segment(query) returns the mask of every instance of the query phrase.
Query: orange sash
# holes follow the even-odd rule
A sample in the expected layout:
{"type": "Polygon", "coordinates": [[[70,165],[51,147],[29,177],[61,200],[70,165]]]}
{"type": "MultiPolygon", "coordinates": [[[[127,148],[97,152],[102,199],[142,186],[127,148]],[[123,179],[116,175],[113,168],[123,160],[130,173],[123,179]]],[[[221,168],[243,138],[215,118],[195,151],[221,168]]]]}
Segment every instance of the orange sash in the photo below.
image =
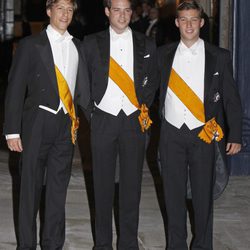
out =
{"type": "Polygon", "coordinates": [[[72,123],[71,127],[71,131],[72,143],[75,144],[77,136],[77,130],[79,126],[79,119],[80,118],[76,117],[75,109],[72,97],[66,80],[56,65],[55,66],[55,67],[57,82],[59,93],[60,98],[62,101],[71,119],[72,123]]]}
{"type": "Polygon", "coordinates": [[[203,123],[205,123],[202,130],[199,134],[199,138],[209,144],[214,140],[219,141],[223,138],[224,135],[222,129],[219,124],[216,123],[215,117],[210,120],[206,122],[205,119],[205,115],[204,104],[188,85],[185,82],[176,72],[173,68],[171,72],[169,81],[168,86],[197,119],[203,123]]]}
{"type": "Polygon", "coordinates": [[[151,126],[152,122],[152,121],[149,116],[147,106],[144,104],[140,105],[136,96],[135,86],[133,81],[127,73],[127,72],[123,70],[117,62],[111,57],[110,58],[109,77],[111,78],[128,98],[133,105],[141,111],[141,112],[138,118],[140,123],[142,132],[146,130],[151,126]]]}

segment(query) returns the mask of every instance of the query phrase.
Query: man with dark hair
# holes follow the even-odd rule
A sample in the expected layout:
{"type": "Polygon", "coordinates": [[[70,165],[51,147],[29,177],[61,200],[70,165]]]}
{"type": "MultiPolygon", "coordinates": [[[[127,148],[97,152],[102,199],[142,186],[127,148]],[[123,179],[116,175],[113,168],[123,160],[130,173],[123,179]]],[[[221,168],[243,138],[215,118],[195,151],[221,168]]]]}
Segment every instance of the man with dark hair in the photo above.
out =
{"type": "Polygon", "coordinates": [[[112,209],[114,192],[116,160],[118,153],[120,162],[119,167],[119,234],[118,249],[124,249],[139,250],[137,237],[142,174],[145,146],[145,130],[149,127],[151,122],[148,116],[148,108],[152,103],[156,87],[155,83],[156,73],[155,44],[141,33],[133,32],[128,26],[132,15],[131,0],[113,0],[111,1],[104,1],[105,13],[109,20],[110,26],[107,30],[85,37],[84,42],[91,86],[92,100],[94,106],[91,121],[91,136],[95,202],[95,250],[104,250],[112,249],[112,209]]]}
{"type": "MultiPolygon", "coordinates": [[[[198,7],[201,17],[202,18],[204,19],[204,23],[202,27],[201,26],[200,34],[200,38],[204,40],[204,41],[208,41],[209,43],[210,39],[210,27],[209,18],[207,14],[205,13],[203,9],[199,4],[200,1],[195,2],[198,3],[199,6],[198,7]]],[[[192,0],[184,0],[180,2],[179,11],[182,8],[181,3],[185,2],[188,3],[187,2],[191,3],[191,4],[189,8],[193,8],[191,7],[192,3],[192,0]]],[[[186,5],[186,4],[184,5],[185,7],[186,5]]]]}
{"type": "Polygon", "coordinates": [[[62,250],[65,238],[65,206],[67,187],[70,179],[73,150],[76,138],[76,133],[79,123],[76,112],[76,103],[86,109],[89,102],[89,86],[86,65],[80,47],[80,42],[72,37],[66,30],[71,22],[76,5],[74,0],[62,0],[52,1],[48,0],[46,5],[50,23],[46,29],[37,35],[27,37],[21,40],[15,54],[10,72],[5,104],[5,116],[4,133],[6,137],[8,146],[11,151],[22,152],[20,165],[21,177],[18,236],[19,242],[17,250],[35,250],[37,246],[36,218],[39,207],[42,187],[45,182],[46,187],[44,223],[41,244],[43,250],[62,250]]]}
{"type": "Polygon", "coordinates": [[[198,10],[198,14],[201,19],[203,16],[204,11],[202,7],[197,1],[189,0],[183,0],[179,5],[176,10],[176,16],[178,17],[180,11],[185,10],[194,10],[194,8],[197,12],[198,10]]]}
{"type": "Polygon", "coordinates": [[[188,176],[190,176],[190,182],[194,215],[194,238],[191,245],[191,250],[212,250],[213,201],[213,196],[218,197],[225,187],[228,179],[226,168],[226,155],[233,155],[239,152],[241,148],[241,101],[234,80],[229,52],[209,44],[199,38],[200,29],[204,23],[202,16],[202,8],[194,1],[186,1],[177,7],[177,14],[175,22],[180,31],[180,42],[161,47],[158,52],[158,65],[161,70],[160,97],[160,111],[162,115],[162,122],[160,142],[160,155],[167,213],[168,229],[168,250],[188,250],[186,225],[187,213],[186,205],[188,176]],[[215,184],[220,179],[220,185],[215,184]]]}

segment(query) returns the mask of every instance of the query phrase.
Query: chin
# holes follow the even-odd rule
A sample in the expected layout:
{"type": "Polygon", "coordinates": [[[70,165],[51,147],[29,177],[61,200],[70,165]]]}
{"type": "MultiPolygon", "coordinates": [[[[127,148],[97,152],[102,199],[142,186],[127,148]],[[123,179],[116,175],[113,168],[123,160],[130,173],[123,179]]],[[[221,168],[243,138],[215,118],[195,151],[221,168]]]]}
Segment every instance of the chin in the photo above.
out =
{"type": "Polygon", "coordinates": [[[68,25],[64,25],[66,26],[61,26],[60,29],[63,30],[67,30],[68,25]]]}
{"type": "Polygon", "coordinates": [[[120,26],[119,29],[120,31],[124,31],[125,30],[127,26],[120,26]]]}

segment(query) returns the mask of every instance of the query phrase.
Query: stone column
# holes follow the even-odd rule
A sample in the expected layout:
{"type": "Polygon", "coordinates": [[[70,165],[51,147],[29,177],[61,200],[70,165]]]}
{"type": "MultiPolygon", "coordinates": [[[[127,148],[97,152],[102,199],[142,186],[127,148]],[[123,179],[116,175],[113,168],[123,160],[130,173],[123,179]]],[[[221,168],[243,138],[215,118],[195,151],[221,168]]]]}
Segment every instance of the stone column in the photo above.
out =
{"type": "Polygon", "coordinates": [[[220,25],[219,29],[220,29],[219,43],[220,47],[226,48],[232,50],[232,34],[233,26],[232,28],[233,22],[233,1],[231,0],[220,0],[220,25]]]}
{"type": "Polygon", "coordinates": [[[203,8],[204,12],[209,16],[207,17],[210,17],[212,13],[211,6],[211,0],[202,0],[198,1],[203,8]]]}
{"type": "Polygon", "coordinates": [[[1,36],[1,40],[5,41],[6,40],[12,39],[14,34],[14,4],[13,0],[1,0],[0,3],[0,16],[1,14],[0,22],[1,20],[0,26],[1,36]]]}
{"type": "Polygon", "coordinates": [[[15,15],[21,15],[22,7],[22,1],[18,0],[14,0],[14,5],[15,15]]]}

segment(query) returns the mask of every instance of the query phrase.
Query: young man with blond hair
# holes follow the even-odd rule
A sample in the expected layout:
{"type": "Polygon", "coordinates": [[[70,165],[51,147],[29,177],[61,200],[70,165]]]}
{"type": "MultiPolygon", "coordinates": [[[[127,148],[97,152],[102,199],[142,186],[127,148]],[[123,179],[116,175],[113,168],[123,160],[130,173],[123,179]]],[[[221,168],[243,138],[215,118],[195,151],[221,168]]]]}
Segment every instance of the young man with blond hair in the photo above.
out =
{"type": "Polygon", "coordinates": [[[76,138],[76,133],[79,123],[77,116],[76,103],[86,108],[89,101],[89,93],[88,78],[79,42],[70,35],[67,30],[77,6],[75,0],[47,0],[46,5],[46,11],[51,23],[40,34],[27,37],[21,40],[15,54],[9,75],[9,82],[6,95],[4,132],[10,151],[21,152],[20,171],[21,176],[18,233],[18,250],[35,250],[37,246],[36,218],[40,203],[41,190],[44,182],[46,186],[45,197],[45,210],[41,243],[41,248],[45,250],[62,250],[65,238],[65,206],[67,187],[70,179],[73,150],[76,138]]]}

